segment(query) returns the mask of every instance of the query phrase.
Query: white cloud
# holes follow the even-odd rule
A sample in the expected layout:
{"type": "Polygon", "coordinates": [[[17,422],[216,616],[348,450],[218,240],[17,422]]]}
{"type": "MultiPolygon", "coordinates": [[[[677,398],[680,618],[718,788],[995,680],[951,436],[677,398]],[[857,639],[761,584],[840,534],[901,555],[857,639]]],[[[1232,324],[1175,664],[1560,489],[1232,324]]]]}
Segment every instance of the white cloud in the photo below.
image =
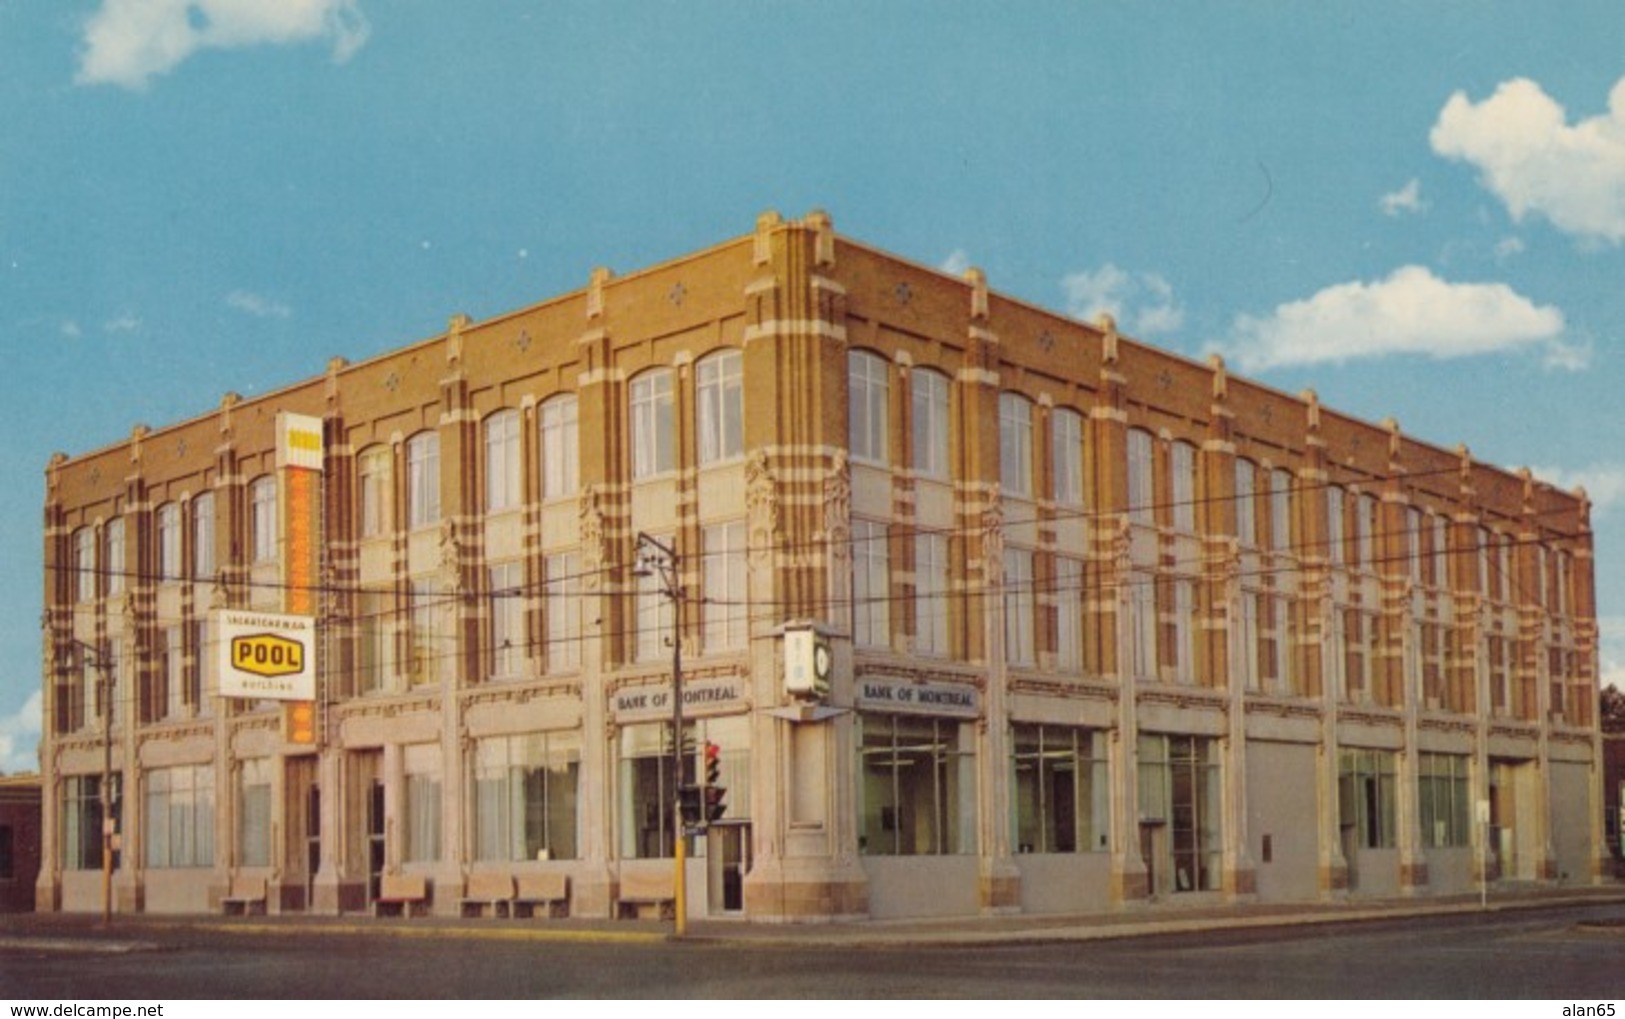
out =
{"type": "Polygon", "coordinates": [[[289,318],[293,311],[288,305],[268,299],[252,292],[237,290],[226,296],[225,303],[230,307],[256,317],[269,318],[289,318]]]}
{"type": "Polygon", "coordinates": [[[972,265],[969,255],[964,249],[955,249],[943,262],[940,267],[941,271],[957,276],[962,276],[972,265]]]}
{"type": "Polygon", "coordinates": [[[1576,469],[1549,467],[1530,467],[1535,476],[1566,491],[1583,486],[1592,504],[1594,517],[1602,514],[1617,506],[1625,505],[1625,464],[1594,464],[1587,467],[1576,469]]]}
{"type": "Polygon", "coordinates": [[[32,692],[26,702],[11,715],[0,717],[0,771],[9,774],[39,770],[37,747],[42,725],[41,694],[37,690],[32,692]]]}
{"type": "Polygon", "coordinates": [[[64,337],[70,339],[76,339],[82,336],[82,329],[76,321],[70,319],[63,322],[60,327],[60,334],[64,337]]]}
{"type": "Polygon", "coordinates": [[[1503,261],[1522,253],[1525,249],[1525,244],[1519,237],[1509,236],[1504,238],[1495,245],[1494,252],[1497,259],[1503,261]]]}
{"type": "Polygon", "coordinates": [[[1586,354],[1561,339],[1566,325],[1562,311],[1550,306],[1537,306],[1502,283],[1448,283],[1421,266],[1405,266],[1377,283],[1351,282],[1327,287],[1308,299],[1284,304],[1265,317],[1239,316],[1232,328],[1232,340],[1221,349],[1248,372],[1280,366],[1346,361],[1406,354],[1446,359],[1530,348],[1542,352],[1549,366],[1581,367],[1586,354]]]}
{"type": "Polygon", "coordinates": [[[1068,313],[1078,319],[1093,322],[1102,313],[1110,314],[1121,328],[1132,335],[1146,336],[1177,331],[1184,323],[1184,311],[1175,301],[1172,287],[1164,277],[1154,273],[1130,273],[1110,262],[1098,269],[1072,273],[1063,278],[1062,283],[1068,313]]]}
{"type": "Polygon", "coordinates": [[[1395,217],[1404,212],[1414,213],[1423,211],[1426,207],[1420,196],[1420,180],[1413,178],[1399,190],[1382,196],[1378,203],[1380,209],[1386,216],[1395,217]]]}
{"type": "Polygon", "coordinates": [[[345,62],[366,42],[371,29],[356,0],[103,0],[102,6],[86,22],[77,82],[81,84],[111,84],[133,89],[145,88],[151,77],[166,73],[200,50],[324,41],[332,45],[334,62],[345,62]]]}
{"type": "Polygon", "coordinates": [[[134,314],[126,312],[112,319],[105,321],[102,327],[104,332],[111,334],[136,332],[142,327],[142,320],[134,314]]]}
{"type": "Polygon", "coordinates": [[[1565,110],[1533,81],[1520,78],[1502,83],[1491,97],[1475,105],[1462,91],[1452,95],[1441,111],[1429,137],[1433,150],[1443,157],[1464,161],[1478,168],[1482,184],[1500,199],[1516,222],[1531,214],[1545,217],[1561,231],[1591,240],[1625,241],[1625,77],[1615,84],[1609,98],[1609,113],[1569,123],[1565,110]]]}

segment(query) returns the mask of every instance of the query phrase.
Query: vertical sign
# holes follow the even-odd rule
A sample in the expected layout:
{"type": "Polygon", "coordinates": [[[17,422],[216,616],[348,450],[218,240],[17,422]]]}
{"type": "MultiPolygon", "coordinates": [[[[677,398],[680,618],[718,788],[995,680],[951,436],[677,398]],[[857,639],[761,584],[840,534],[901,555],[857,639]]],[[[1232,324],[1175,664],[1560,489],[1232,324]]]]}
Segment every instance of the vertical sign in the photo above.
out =
{"type": "MultiPolygon", "coordinates": [[[[283,551],[284,611],[292,615],[315,616],[320,540],[320,475],[323,464],[322,422],[319,418],[282,412],[277,417],[278,457],[283,493],[284,546],[283,551]]],[[[316,703],[312,700],[288,701],[284,706],[284,737],[291,743],[306,745],[316,744],[316,703]]]]}

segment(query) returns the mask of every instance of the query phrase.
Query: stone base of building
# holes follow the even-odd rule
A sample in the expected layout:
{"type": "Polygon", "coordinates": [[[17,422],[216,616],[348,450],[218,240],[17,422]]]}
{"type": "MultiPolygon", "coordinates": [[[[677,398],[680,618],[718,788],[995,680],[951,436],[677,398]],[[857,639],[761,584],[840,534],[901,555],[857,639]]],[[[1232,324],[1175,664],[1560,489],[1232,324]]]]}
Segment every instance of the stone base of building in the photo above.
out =
{"type": "Polygon", "coordinates": [[[869,891],[867,875],[858,867],[840,867],[818,862],[780,861],[776,863],[759,863],[744,880],[745,914],[750,920],[771,923],[813,923],[863,919],[869,916],[869,891]]]}
{"type": "Polygon", "coordinates": [[[983,861],[980,870],[978,891],[980,908],[983,915],[998,914],[1013,914],[1021,912],[1021,888],[1022,876],[1020,870],[1009,860],[988,859],[983,861]]]}

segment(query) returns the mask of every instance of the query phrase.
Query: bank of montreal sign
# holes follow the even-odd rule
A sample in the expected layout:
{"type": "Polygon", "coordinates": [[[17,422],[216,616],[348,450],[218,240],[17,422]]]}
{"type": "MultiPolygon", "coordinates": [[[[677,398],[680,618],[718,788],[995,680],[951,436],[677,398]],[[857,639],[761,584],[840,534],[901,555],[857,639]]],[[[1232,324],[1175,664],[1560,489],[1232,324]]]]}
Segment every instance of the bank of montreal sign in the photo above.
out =
{"type": "Polygon", "coordinates": [[[255,699],[310,701],[315,699],[315,622],[312,617],[248,611],[223,611],[216,614],[219,690],[221,696],[255,699]]]}

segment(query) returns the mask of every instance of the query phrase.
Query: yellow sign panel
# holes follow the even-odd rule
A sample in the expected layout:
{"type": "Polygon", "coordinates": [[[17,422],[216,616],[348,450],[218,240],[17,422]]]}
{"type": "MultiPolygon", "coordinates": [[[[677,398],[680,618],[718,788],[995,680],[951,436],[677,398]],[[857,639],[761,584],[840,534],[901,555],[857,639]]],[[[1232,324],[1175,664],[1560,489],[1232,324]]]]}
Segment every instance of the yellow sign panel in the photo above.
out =
{"type": "Polygon", "coordinates": [[[304,647],[300,642],[269,633],[237,637],[231,641],[231,655],[234,668],[253,675],[269,678],[298,674],[304,670],[304,647]]]}

